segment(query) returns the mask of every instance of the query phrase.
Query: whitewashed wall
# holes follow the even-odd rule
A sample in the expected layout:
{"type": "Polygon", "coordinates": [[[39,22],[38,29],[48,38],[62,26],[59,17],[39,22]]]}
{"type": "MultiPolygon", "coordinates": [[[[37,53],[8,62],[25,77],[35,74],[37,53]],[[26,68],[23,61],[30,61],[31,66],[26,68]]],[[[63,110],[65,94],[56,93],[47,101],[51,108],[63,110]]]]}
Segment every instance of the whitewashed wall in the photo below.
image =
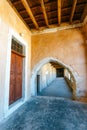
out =
{"type": "Polygon", "coordinates": [[[27,79],[30,79],[30,74],[29,72],[30,68],[28,67],[30,67],[29,63],[30,65],[30,59],[28,59],[28,54],[31,52],[28,52],[28,48],[29,50],[27,43],[22,39],[23,38],[18,35],[20,34],[18,34],[13,30],[12,29],[10,26],[0,19],[0,30],[1,28],[0,35],[0,121],[1,121],[6,117],[12,113],[14,111],[26,101],[29,99],[30,95],[29,87],[29,83],[27,79]],[[24,97],[19,101],[15,104],[10,107],[9,104],[9,96],[10,80],[10,70],[11,54],[11,41],[13,35],[17,40],[18,40],[24,45],[26,50],[25,53],[26,56],[25,61],[24,72],[25,70],[24,83],[24,97]]]}
{"type": "Polygon", "coordinates": [[[40,76],[40,91],[48,86],[56,77],[56,69],[49,63],[46,64],[41,68],[37,74],[41,75],[40,76]]]}

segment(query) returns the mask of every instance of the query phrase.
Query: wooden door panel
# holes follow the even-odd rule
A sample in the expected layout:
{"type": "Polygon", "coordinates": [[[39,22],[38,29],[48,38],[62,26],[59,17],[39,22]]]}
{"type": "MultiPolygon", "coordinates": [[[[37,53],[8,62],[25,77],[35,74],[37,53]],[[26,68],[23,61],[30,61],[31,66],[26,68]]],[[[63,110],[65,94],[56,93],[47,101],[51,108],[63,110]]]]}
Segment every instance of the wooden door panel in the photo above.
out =
{"type": "Polygon", "coordinates": [[[16,54],[12,53],[11,58],[11,65],[10,78],[10,89],[9,100],[9,104],[12,104],[14,102],[15,98],[14,92],[15,82],[15,73],[14,75],[15,71],[15,55],[16,54]]]}
{"type": "Polygon", "coordinates": [[[22,97],[22,78],[19,76],[21,75],[17,76],[16,81],[15,94],[15,100],[16,100],[22,97]]]}
{"type": "MultiPolygon", "coordinates": [[[[12,104],[14,101],[15,100],[15,95],[14,95],[14,83],[12,83],[12,81],[10,82],[12,84],[10,85],[10,96],[9,96],[9,104],[12,104]]],[[[11,79],[12,80],[12,79],[11,79]]]]}
{"type": "Polygon", "coordinates": [[[22,73],[22,72],[23,68],[22,70],[23,62],[23,57],[16,55],[16,70],[17,74],[22,73]]]}
{"type": "Polygon", "coordinates": [[[20,56],[14,53],[12,53],[11,58],[11,64],[10,79],[10,91],[9,100],[9,104],[11,104],[17,100],[18,99],[22,97],[22,77],[23,63],[23,57],[20,56]]]}
{"type": "Polygon", "coordinates": [[[16,86],[15,99],[16,100],[22,97],[22,72],[23,68],[22,67],[23,63],[21,62],[23,62],[23,58],[20,56],[16,55],[16,86]]]}

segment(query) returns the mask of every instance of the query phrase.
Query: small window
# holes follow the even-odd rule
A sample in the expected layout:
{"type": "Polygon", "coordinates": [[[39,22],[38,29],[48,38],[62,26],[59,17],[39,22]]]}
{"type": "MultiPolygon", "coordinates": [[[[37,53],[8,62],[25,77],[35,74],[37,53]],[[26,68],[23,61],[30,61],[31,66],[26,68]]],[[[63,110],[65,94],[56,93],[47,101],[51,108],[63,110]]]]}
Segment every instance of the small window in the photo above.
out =
{"type": "Polygon", "coordinates": [[[22,55],[24,55],[24,48],[16,39],[12,38],[12,44],[11,49],[16,52],[22,55]]]}

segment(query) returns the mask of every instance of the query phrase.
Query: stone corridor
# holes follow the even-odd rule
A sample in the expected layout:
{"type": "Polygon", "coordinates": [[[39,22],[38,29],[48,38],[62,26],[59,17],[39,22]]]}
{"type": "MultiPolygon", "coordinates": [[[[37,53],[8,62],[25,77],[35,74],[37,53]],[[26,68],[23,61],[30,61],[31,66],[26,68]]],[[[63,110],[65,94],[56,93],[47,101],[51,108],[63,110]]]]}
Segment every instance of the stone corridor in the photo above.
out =
{"type": "Polygon", "coordinates": [[[87,130],[87,104],[73,101],[69,99],[60,98],[52,97],[41,97],[37,96],[39,97],[33,97],[30,102],[27,102],[23,105],[17,110],[6,120],[0,126],[0,130],[87,130]]]}
{"type": "Polygon", "coordinates": [[[63,77],[61,78],[57,78],[52,82],[50,82],[52,83],[47,86],[49,87],[47,87],[41,91],[38,95],[43,96],[48,96],[59,97],[70,98],[71,100],[72,96],[72,91],[70,87],[68,85],[64,78],[63,77]]]}

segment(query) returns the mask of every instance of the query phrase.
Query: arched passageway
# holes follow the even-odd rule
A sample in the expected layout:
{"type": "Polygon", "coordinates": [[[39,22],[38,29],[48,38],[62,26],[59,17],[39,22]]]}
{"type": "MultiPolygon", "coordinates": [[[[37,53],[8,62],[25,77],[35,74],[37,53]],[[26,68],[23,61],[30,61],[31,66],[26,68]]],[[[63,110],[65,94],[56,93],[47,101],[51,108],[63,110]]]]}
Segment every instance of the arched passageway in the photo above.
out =
{"type": "Polygon", "coordinates": [[[49,96],[69,98],[72,99],[72,95],[73,91],[69,83],[68,82],[70,76],[68,70],[62,66],[57,63],[51,62],[50,62],[46,64],[38,71],[36,80],[37,94],[39,96],[49,96]]]}
{"type": "MultiPolygon", "coordinates": [[[[46,92],[46,89],[51,91],[51,93],[54,89],[58,95],[51,95],[52,96],[59,96],[66,97],[62,94],[65,93],[65,87],[69,87],[68,88],[68,89],[66,88],[66,92],[68,93],[64,95],[66,95],[69,94],[69,95],[68,97],[75,98],[75,92],[76,84],[75,79],[72,72],[68,66],[56,59],[52,58],[47,58],[43,60],[37,64],[34,68],[32,72],[31,85],[31,92],[32,96],[39,95],[37,94],[47,96],[47,93],[40,94],[45,90],[46,92]],[[58,93],[58,92],[60,93],[61,90],[61,94],[59,94],[58,93]],[[70,95],[70,94],[70,92],[72,94],[70,95]],[[54,82],[54,84],[52,83],[54,82]],[[53,84],[53,87],[52,85],[53,84]]],[[[49,97],[49,94],[48,95],[49,97]]]]}

